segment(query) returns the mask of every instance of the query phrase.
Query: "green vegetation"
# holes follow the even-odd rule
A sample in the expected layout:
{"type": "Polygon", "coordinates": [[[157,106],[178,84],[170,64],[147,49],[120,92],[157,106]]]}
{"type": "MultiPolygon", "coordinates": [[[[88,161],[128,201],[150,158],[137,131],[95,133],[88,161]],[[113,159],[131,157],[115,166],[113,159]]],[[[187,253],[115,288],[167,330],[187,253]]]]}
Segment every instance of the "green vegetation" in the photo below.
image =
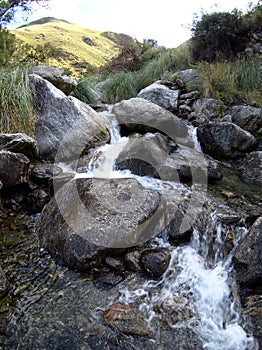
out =
{"type": "Polygon", "coordinates": [[[29,135],[33,135],[34,129],[34,111],[31,94],[29,87],[29,83],[27,71],[27,67],[17,66],[19,67],[14,67],[4,68],[0,70],[0,132],[6,133],[9,132],[24,132],[29,135]]]}
{"type": "Polygon", "coordinates": [[[16,38],[17,42],[17,53],[13,60],[15,62],[31,62],[65,68],[71,71],[73,76],[77,78],[82,78],[88,74],[105,65],[118,55],[121,45],[127,40],[133,40],[130,36],[115,33],[110,35],[94,30],[90,30],[63,20],[59,20],[51,17],[47,17],[33,22],[12,31],[16,38]],[[119,44],[115,44],[118,40],[119,44]]]}
{"type": "Polygon", "coordinates": [[[152,39],[145,40],[141,43],[124,34],[108,32],[103,33],[83,28],[62,20],[58,20],[54,18],[45,18],[11,32],[0,28],[0,91],[0,132],[11,132],[22,131],[32,135],[34,114],[28,83],[27,68],[29,64],[42,64],[51,65],[63,68],[79,80],[75,93],[76,97],[89,104],[96,104],[97,94],[94,88],[96,84],[101,83],[106,103],[115,103],[121,100],[135,97],[141,89],[160,79],[170,79],[175,72],[189,68],[193,68],[200,72],[202,82],[200,88],[202,96],[216,98],[219,102],[220,115],[224,114],[224,105],[247,103],[251,104],[255,101],[258,107],[262,107],[262,83],[261,54],[257,53],[247,54],[244,50],[249,44],[252,33],[261,33],[262,7],[259,3],[255,6],[251,7],[247,14],[243,15],[236,10],[231,13],[216,13],[209,15],[202,14],[202,18],[193,23],[193,38],[177,48],[171,49],[158,46],[156,41],[152,39]],[[24,66],[16,67],[21,62],[24,66]]]}
{"type": "Polygon", "coordinates": [[[14,54],[16,47],[15,36],[7,30],[3,28],[4,29],[0,29],[0,66],[3,66],[7,64],[11,59],[13,54],[14,54]]]}

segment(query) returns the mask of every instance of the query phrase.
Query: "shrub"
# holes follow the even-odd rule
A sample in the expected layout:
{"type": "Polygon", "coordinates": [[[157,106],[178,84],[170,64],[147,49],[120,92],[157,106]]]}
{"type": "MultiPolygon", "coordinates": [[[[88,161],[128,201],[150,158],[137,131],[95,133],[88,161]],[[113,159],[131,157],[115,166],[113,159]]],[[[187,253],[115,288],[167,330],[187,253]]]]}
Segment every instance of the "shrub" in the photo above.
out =
{"type": "Polygon", "coordinates": [[[34,131],[34,111],[31,93],[29,86],[29,81],[26,67],[11,67],[0,70],[0,132],[5,133],[24,132],[32,136],[34,131]]]}
{"type": "Polygon", "coordinates": [[[234,59],[237,54],[238,53],[244,50],[249,38],[248,36],[249,30],[240,12],[236,10],[231,13],[224,12],[208,14],[204,14],[201,20],[193,24],[192,30],[193,34],[192,42],[193,46],[192,55],[194,61],[198,61],[205,60],[209,62],[214,62],[220,60],[229,60],[234,59]]]}
{"type": "Polygon", "coordinates": [[[3,66],[7,64],[15,51],[16,47],[15,35],[11,33],[8,30],[4,29],[0,29],[0,66],[3,66]]]}

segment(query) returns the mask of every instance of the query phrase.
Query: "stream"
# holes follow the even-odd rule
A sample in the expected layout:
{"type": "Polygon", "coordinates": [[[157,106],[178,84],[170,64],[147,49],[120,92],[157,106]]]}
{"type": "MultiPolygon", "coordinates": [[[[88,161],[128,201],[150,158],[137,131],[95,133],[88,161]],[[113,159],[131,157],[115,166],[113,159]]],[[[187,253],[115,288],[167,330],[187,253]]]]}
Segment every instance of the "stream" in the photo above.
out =
{"type": "MultiPolygon", "coordinates": [[[[235,248],[239,241],[247,232],[246,228],[240,224],[235,228],[236,241],[225,254],[224,246],[226,239],[217,211],[210,206],[204,209],[206,215],[204,224],[195,223],[190,242],[179,246],[171,246],[164,235],[152,241],[151,246],[168,248],[171,254],[171,260],[168,268],[160,279],[151,279],[140,273],[128,273],[123,281],[115,286],[105,286],[97,280],[96,275],[72,270],[53,260],[49,254],[38,246],[38,242],[34,229],[38,215],[10,214],[9,218],[2,223],[0,239],[0,254],[1,264],[11,285],[9,294],[0,301],[0,350],[43,350],[126,349],[237,350],[258,350],[258,345],[252,334],[252,329],[248,318],[243,315],[233,272],[232,257],[235,248]],[[104,322],[102,316],[104,311],[115,302],[131,305],[140,310],[152,331],[149,337],[126,335],[111,328],[104,322]]],[[[115,171],[114,161],[127,142],[129,137],[121,137],[116,123],[112,120],[111,131],[111,144],[96,149],[90,162],[81,173],[75,173],[75,178],[86,177],[135,177],[146,187],[163,191],[167,191],[180,185],[188,194],[191,190],[181,184],[133,175],[128,171],[115,171]]],[[[251,205],[256,206],[257,190],[238,181],[242,195],[256,200],[251,205]]],[[[227,168],[225,178],[218,186],[224,186],[225,190],[231,189],[232,176],[227,168]]],[[[215,185],[209,193],[214,194],[217,188],[215,185]]],[[[64,170],[70,170],[67,165],[63,164],[64,170]]],[[[199,144],[195,147],[199,152],[199,144]]]]}

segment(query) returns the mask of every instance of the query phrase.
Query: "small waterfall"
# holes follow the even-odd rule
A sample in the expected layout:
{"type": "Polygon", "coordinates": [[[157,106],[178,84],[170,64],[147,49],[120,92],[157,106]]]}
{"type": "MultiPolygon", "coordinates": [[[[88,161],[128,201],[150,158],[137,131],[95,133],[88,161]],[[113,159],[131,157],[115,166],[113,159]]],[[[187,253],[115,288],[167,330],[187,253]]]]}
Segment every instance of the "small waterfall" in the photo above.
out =
{"type": "MultiPolygon", "coordinates": [[[[164,306],[174,310],[182,315],[177,321],[168,325],[173,328],[188,326],[198,334],[203,343],[203,348],[209,350],[259,350],[256,341],[245,331],[238,300],[235,296],[234,287],[234,282],[230,276],[232,251],[229,255],[225,256],[223,250],[225,239],[222,230],[222,225],[215,213],[207,215],[209,219],[204,231],[200,232],[199,227],[194,227],[191,241],[189,245],[177,247],[170,246],[166,241],[159,239],[154,242],[155,246],[163,246],[171,251],[171,260],[168,268],[160,280],[148,280],[141,288],[132,290],[125,288],[120,291],[119,301],[125,304],[137,304],[149,323],[161,317],[161,312],[155,311],[164,306]],[[184,317],[187,313],[189,317],[184,317]]],[[[109,119],[109,114],[104,112],[103,116],[110,126],[111,144],[100,147],[93,151],[92,157],[87,167],[87,173],[76,173],[75,178],[88,177],[116,178],[123,177],[133,177],[137,179],[146,187],[163,191],[168,191],[180,187],[186,190],[185,185],[177,183],[133,175],[130,171],[115,171],[114,166],[115,160],[128,141],[128,137],[121,137],[116,120],[109,119]]],[[[196,136],[196,129],[192,128],[191,134],[194,141],[196,151],[202,152],[196,136]]],[[[247,232],[244,227],[239,229],[239,237],[247,232]]]]}
{"type": "Polygon", "coordinates": [[[196,152],[202,153],[202,149],[197,137],[197,128],[191,125],[189,126],[188,127],[189,133],[191,136],[194,144],[194,148],[196,152]]]}
{"type": "Polygon", "coordinates": [[[121,137],[119,125],[116,119],[111,116],[109,112],[106,111],[99,114],[105,119],[109,128],[111,138],[110,143],[99,147],[93,150],[91,159],[88,164],[86,168],[86,172],[76,173],[75,178],[91,177],[100,178],[113,178],[126,177],[123,172],[121,173],[115,170],[115,161],[122,150],[128,142],[128,137],[121,137]]]}
{"type": "MultiPolygon", "coordinates": [[[[161,317],[154,311],[160,306],[165,304],[176,313],[189,314],[190,316],[181,322],[175,322],[169,326],[175,328],[188,326],[193,329],[198,335],[202,341],[204,350],[258,350],[257,342],[245,331],[238,300],[234,288],[234,280],[230,277],[231,268],[231,259],[234,249],[227,256],[223,257],[222,249],[224,242],[221,225],[214,212],[210,217],[210,221],[203,234],[195,227],[190,245],[177,247],[170,247],[172,256],[169,266],[160,280],[152,280],[147,282],[138,290],[133,290],[124,289],[120,291],[120,302],[128,304],[139,304],[139,309],[145,313],[150,324],[154,318],[161,317]]],[[[240,227],[238,231],[239,241],[246,233],[246,228],[240,227]]]]}

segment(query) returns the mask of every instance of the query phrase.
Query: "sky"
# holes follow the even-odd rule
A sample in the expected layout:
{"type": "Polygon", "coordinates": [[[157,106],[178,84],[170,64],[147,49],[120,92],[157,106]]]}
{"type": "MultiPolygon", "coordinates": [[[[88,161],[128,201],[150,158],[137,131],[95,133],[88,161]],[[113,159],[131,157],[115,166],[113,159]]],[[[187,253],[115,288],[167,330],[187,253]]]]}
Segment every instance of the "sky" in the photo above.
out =
{"type": "Polygon", "coordinates": [[[29,16],[27,20],[17,19],[12,28],[45,17],[54,17],[59,19],[63,19],[90,29],[101,31],[111,31],[130,35],[140,41],[144,39],[153,39],[157,41],[159,46],[165,46],[169,48],[176,47],[190,38],[191,34],[189,27],[193,23],[194,13],[201,13],[201,9],[206,13],[217,11],[220,12],[226,11],[230,12],[235,8],[246,12],[250,0],[177,0],[162,0],[158,1],[148,0],[75,0],[71,2],[74,5],[70,6],[65,0],[50,0],[47,8],[39,7],[35,7],[33,14],[29,16]]]}

